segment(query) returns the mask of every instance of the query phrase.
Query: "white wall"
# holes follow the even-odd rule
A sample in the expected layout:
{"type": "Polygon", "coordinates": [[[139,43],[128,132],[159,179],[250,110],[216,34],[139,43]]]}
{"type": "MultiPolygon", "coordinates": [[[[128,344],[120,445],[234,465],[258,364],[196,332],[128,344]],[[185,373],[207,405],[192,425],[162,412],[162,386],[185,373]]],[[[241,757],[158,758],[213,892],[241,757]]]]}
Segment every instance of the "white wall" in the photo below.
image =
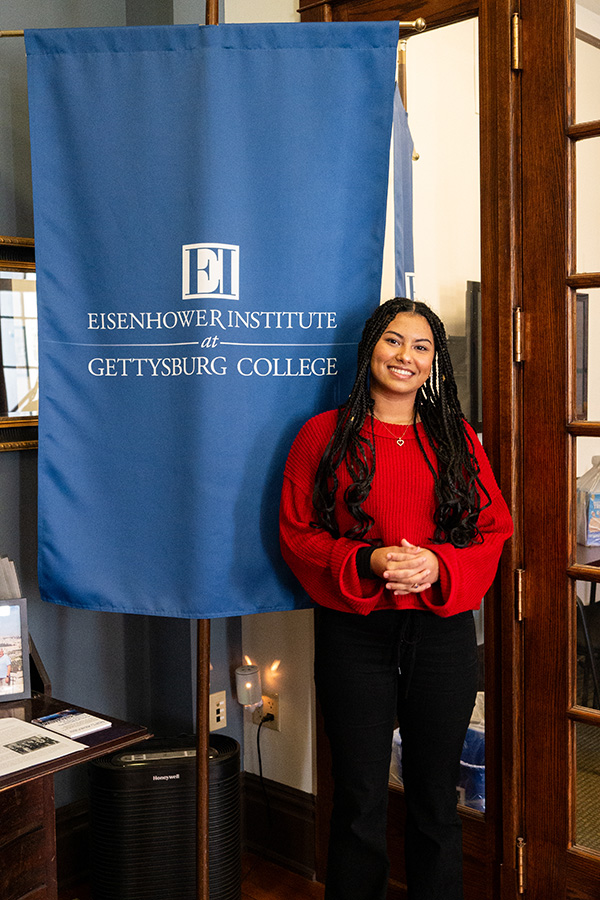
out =
{"type": "Polygon", "coordinates": [[[413,36],[407,42],[407,103],[408,121],[418,159],[413,164],[414,241],[416,296],[439,312],[449,334],[461,335],[465,333],[465,293],[467,280],[480,281],[479,110],[478,105],[477,20],[473,19],[413,36]]]}
{"type": "MultiPolygon", "coordinates": [[[[300,17],[296,10],[298,4],[293,0],[219,0],[219,23],[289,22],[299,21],[300,17]]],[[[180,24],[203,23],[205,19],[205,0],[173,0],[173,23],[180,24]]]]}
{"type": "MultiPolygon", "coordinates": [[[[315,704],[312,672],[314,651],[313,632],[313,614],[310,609],[290,612],[268,613],[242,617],[242,650],[261,670],[263,691],[278,693],[281,732],[261,728],[261,753],[264,777],[310,793],[316,793],[315,738],[315,725],[314,720],[315,704]],[[270,673],[270,667],[275,658],[282,661],[276,673],[270,673]]],[[[255,774],[259,772],[257,745],[257,726],[252,721],[251,713],[244,712],[244,769],[255,774]]]]}
{"type": "MultiPolygon", "coordinates": [[[[406,42],[408,123],[418,158],[413,161],[413,182],[415,281],[415,297],[434,308],[444,321],[449,335],[465,335],[465,299],[466,281],[480,281],[480,225],[478,37],[478,21],[474,19],[413,36],[406,42]]],[[[381,297],[382,301],[394,296],[394,246],[392,228],[386,230],[381,297]]],[[[391,190],[388,199],[388,221],[393,213],[391,190]]]]}
{"type": "Polygon", "coordinates": [[[300,21],[300,16],[296,11],[298,4],[293,0],[254,0],[225,0],[225,16],[224,21],[228,23],[277,22],[289,22],[300,21]]]}

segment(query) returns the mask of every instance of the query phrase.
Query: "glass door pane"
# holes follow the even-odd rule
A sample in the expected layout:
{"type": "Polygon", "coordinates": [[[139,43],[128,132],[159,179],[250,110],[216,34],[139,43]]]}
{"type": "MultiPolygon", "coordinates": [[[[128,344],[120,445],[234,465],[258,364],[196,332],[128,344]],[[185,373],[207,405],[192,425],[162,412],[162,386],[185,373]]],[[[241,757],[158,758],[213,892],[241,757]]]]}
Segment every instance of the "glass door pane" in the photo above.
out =
{"type": "Polygon", "coordinates": [[[595,0],[587,0],[576,5],[576,87],[575,104],[576,122],[582,122],[600,119],[600,94],[597,89],[600,79],[600,4],[595,0]]]}
{"type": "Polygon", "coordinates": [[[578,437],[576,444],[577,465],[576,472],[577,477],[576,520],[577,546],[576,562],[581,565],[588,565],[593,564],[596,558],[600,558],[600,437],[578,437]]]}
{"type": "Polygon", "coordinates": [[[577,723],[575,727],[575,740],[577,764],[576,777],[575,832],[575,843],[600,853],[600,729],[592,725],[577,723]]]}
{"type": "MultiPolygon", "coordinates": [[[[574,802],[571,806],[571,836],[576,845],[596,852],[600,851],[600,720],[589,720],[590,710],[600,710],[600,594],[593,575],[574,584],[575,624],[571,654],[575,705],[587,709],[585,722],[580,712],[572,710],[573,756],[570,762],[574,802]]],[[[575,356],[575,376],[572,399],[575,422],[600,422],[600,363],[596,349],[600,335],[600,287],[592,286],[575,292],[575,327],[572,350],[575,356]]],[[[600,431],[592,426],[588,435],[575,438],[576,490],[572,528],[576,534],[576,563],[600,571],[600,431]]],[[[576,268],[578,273],[600,272],[599,208],[600,194],[597,175],[600,167],[600,137],[589,137],[575,143],[576,268]]],[[[575,109],[577,123],[600,119],[600,2],[585,0],[576,6],[576,76],[575,109]]]]}
{"type": "Polygon", "coordinates": [[[578,272],[600,272],[600,180],[597,175],[600,170],[600,136],[580,141],[575,146],[576,162],[576,264],[578,272]]]}
{"type": "Polygon", "coordinates": [[[575,703],[579,706],[600,711],[600,594],[597,590],[597,582],[579,581],[576,584],[576,652],[575,703]]]}

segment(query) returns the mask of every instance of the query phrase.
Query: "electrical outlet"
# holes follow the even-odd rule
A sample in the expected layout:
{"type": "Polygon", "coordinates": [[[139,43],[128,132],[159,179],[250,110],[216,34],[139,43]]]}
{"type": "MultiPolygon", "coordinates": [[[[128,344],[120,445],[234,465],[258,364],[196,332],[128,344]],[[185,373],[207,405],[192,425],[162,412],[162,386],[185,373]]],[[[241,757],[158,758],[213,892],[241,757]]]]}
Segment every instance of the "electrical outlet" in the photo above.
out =
{"type": "Polygon", "coordinates": [[[209,701],[209,731],[211,732],[226,727],[227,722],[226,717],[226,691],[221,691],[210,694],[209,701]]]}
{"type": "Polygon", "coordinates": [[[259,725],[265,716],[269,714],[273,716],[273,720],[264,722],[262,728],[269,728],[277,731],[281,731],[280,723],[279,704],[279,695],[276,693],[263,693],[262,697],[263,701],[263,706],[253,711],[252,718],[254,723],[259,725]]]}

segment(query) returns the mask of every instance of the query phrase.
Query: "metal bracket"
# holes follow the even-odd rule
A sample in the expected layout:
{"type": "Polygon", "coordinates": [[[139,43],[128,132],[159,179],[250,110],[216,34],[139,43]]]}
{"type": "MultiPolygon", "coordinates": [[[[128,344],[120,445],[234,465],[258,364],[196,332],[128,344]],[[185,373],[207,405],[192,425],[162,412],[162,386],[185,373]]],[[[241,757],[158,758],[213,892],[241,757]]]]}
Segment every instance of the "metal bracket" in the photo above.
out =
{"type": "Polygon", "coordinates": [[[511,21],[511,67],[513,71],[518,71],[522,69],[521,46],[521,31],[522,19],[518,13],[513,13],[511,21]]]}

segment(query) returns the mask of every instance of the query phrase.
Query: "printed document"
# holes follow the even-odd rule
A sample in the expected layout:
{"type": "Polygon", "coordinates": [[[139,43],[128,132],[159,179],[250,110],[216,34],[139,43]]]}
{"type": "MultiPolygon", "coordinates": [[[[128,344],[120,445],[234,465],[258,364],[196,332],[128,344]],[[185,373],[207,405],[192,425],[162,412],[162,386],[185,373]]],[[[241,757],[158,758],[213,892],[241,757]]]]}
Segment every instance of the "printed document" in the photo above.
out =
{"type": "Polygon", "coordinates": [[[26,768],[44,763],[81,750],[86,749],[86,745],[45,729],[12,717],[0,718],[0,776],[14,773],[26,768]]]}

